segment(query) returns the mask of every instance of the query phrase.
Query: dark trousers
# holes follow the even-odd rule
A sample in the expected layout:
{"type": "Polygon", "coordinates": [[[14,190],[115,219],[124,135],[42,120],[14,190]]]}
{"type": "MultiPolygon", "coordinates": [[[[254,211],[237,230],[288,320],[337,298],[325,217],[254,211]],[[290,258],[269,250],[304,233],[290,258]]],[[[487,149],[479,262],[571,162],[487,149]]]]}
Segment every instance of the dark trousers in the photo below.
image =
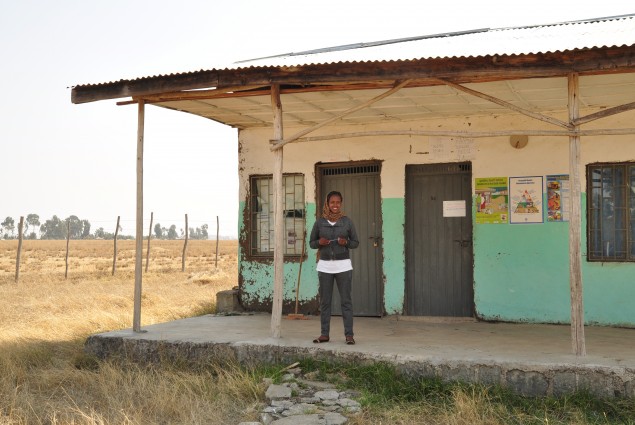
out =
{"type": "Polygon", "coordinates": [[[351,291],[352,291],[352,270],[335,274],[318,272],[321,320],[321,335],[329,336],[330,329],[331,309],[332,298],[334,282],[336,282],[341,301],[341,307],[345,336],[353,336],[353,311],[351,291]]]}

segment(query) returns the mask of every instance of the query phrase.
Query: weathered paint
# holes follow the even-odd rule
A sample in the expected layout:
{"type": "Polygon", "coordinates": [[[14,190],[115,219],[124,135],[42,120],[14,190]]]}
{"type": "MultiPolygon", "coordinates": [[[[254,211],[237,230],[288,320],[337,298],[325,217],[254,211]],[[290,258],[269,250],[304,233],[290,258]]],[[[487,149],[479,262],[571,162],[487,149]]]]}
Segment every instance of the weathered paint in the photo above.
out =
{"type": "MultiPolygon", "coordinates": [[[[590,262],[584,261],[587,249],[586,233],[582,231],[582,268],[585,314],[585,323],[590,324],[635,327],[635,263],[612,263],[590,262]]],[[[582,211],[586,211],[586,194],[582,194],[582,211]]],[[[586,230],[586,216],[583,215],[582,227],[586,230]]]]}
{"type": "Polygon", "coordinates": [[[402,198],[383,198],[382,203],[383,229],[383,254],[384,262],[383,267],[385,279],[384,294],[384,307],[387,314],[400,314],[403,312],[405,288],[405,236],[404,232],[405,216],[405,200],[402,198]]]}
{"type": "MultiPolygon", "coordinates": [[[[569,269],[568,240],[569,224],[565,222],[547,222],[543,224],[523,225],[499,224],[474,224],[474,247],[475,303],[478,316],[484,319],[523,322],[570,323],[569,269]]],[[[582,241],[582,274],[586,324],[621,326],[635,326],[635,310],[632,305],[635,298],[635,263],[592,263],[584,261],[586,254],[586,235],[582,241]]],[[[586,197],[583,192],[582,212],[586,210],[586,197]]],[[[586,218],[583,214],[582,227],[586,229],[586,218]]]]}
{"type": "Polygon", "coordinates": [[[488,320],[564,323],[568,321],[570,312],[568,238],[568,223],[546,223],[527,225],[495,224],[474,224],[474,274],[475,304],[477,315],[481,318],[488,320]]]}
{"type": "MultiPolygon", "coordinates": [[[[267,259],[250,260],[246,254],[244,246],[239,243],[239,273],[241,277],[241,302],[245,307],[256,310],[269,309],[273,295],[273,258],[267,259]]],[[[302,269],[299,296],[300,312],[313,313],[315,309],[315,300],[317,296],[317,273],[315,269],[315,251],[310,249],[307,242],[306,255],[302,269]]],[[[285,312],[289,312],[289,308],[295,308],[295,295],[300,263],[285,261],[284,266],[284,278],[283,297],[285,301],[285,312]]],[[[315,204],[307,204],[307,235],[313,225],[315,213],[315,204]]],[[[243,213],[246,203],[240,202],[240,213],[239,234],[244,234],[244,229],[243,213]]]]}
{"type": "MultiPolygon", "coordinates": [[[[379,136],[357,139],[291,144],[284,149],[284,173],[302,173],[305,177],[305,200],[307,207],[307,230],[311,229],[315,215],[315,163],[370,160],[382,160],[381,186],[383,235],[384,311],[388,314],[402,314],[405,290],[405,165],[470,160],[474,177],[568,174],[568,143],[565,137],[530,137],[528,145],[522,149],[514,149],[505,137],[477,139],[470,158],[460,157],[454,150],[445,158],[434,157],[429,137],[393,137],[388,140],[379,136]]],[[[568,223],[544,223],[540,224],[514,225],[474,224],[474,265],[475,309],[482,319],[527,322],[568,323],[570,319],[568,256],[568,223]]],[[[583,278],[586,323],[608,325],[635,326],[635,285],[632,278],[635,273],[635,264],[589,263],[583,258],[583,278]]],[[[493,116],[459,117],[417,121],[409,123],[387,122],[377,126],[364,126],[366,130],[423,129],[480,131],[516,128],[540,129],[549,127],[528,118],[510,113],[493,116]]],[[[273,161],[269,148],[270,128],[242,130],[239,134],[240,147],[240,200],[248,199],[249,175],[271,174],[273,161]]],[[[270,260],[249,259],[241,249],[239,262],[242,300],[265,309],[271,300],[272,268],[270,260]]],[[[635,161],[635,149],[631,136],[582,137],[581,165],[603,161],[635,161]]],[[[306,306],[315,306],[317,298],[317,279],[313,250],[308,250],[302,273],[300,300],[306,306]]],[[[284,306],[295,301],[295,287],[299,262],[285,262],[284,306]]],[[[630,127],[635,120],[635,111],[630,111],[593,124],[603,128],[630,127]]],[[[322,129],[323,133],[352,132],[359,130],[359,125],[342,125],[322,129]]],[[[583,212],[583,256],[586,251],[586,224],[583,212]]],[[[550,113],[555,117],[566,120],[566,111],[550,113]]],[[[247,235],[241,222],[240,234],[243,242],[247,235]]],[[[583,168],[580,182],[584,190],[586,182],[583,168]]],[[[239,214],[242,219],[245,206],[242,201],[239,214]]],[[[290,134],[299,129],[288,128],[290,134]]]]}

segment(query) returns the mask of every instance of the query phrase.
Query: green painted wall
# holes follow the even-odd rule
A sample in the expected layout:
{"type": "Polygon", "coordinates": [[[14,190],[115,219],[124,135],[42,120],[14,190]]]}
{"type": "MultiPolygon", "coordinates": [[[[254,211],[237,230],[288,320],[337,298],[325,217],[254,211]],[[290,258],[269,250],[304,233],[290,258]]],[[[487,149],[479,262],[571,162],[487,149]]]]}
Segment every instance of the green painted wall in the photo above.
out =
{"type": "MultiPolygon", "coordinates": [[[[484,319],[525,322],[570,323],[570,309],[568,235],[569,223],[546,223],[540,224],[517,225],[507,224],[474,224],[474,268],[475,302],[478,316],[484,319]]],[[[585,319],[588,324],[635,326],[635,264],[591,263],[586,261],[586,236],[582,238],[582,271],[585,319]]],[[[586,211],[586,197],[583,193],[582,211],[586,211]]],[[[586,221],[583,213],[582,229],[586,229],[586,221]]]]}
{"type": "MultiPolygon", "coordinates": [[[[238,254],[239,266],[239,273],[242,279],[241,295],[243,303],[249,305],[272,301],[273,295],[273,258],[267,260],[251,261],[247,260],[242,244],[239,244],[238,254]]],[[[318,281],[315,269],[315,252],[306,243],[307,258],[302,267],[299,296],[300,302],[316,298],[318,291],[318,281]]],[[[283,299],[287,301],[291,300],[295,303],[295,294],[300,264],[296,262],[284,262],[284,286],[283,299]]],[[[315,204],[310,203],[306,205],[307,227],[307,242],[308,234],[313,226],[315,214],[315,204]]],[[[239,233],[241,242],[246,237],[246,233],[243,220],[246,203],[240,201],[239,210],[239,233]]]]}
{"type": "MultiPolygon", "coordinates": [[[[570,303],[568,257],[568,223],[546,223],[540,224],[474,224],[474,277],[476,315],[483,319],[515,322],[552,323],[570,323],[570,303]]],[[[586,261],[586,236],[583,230],[582,247],[582,267],[586,324],[635,327],[635,263],[591,263],[586,261]]],[[[403,313],[405,286],[405,204],[403,198],[386,198],[382,200],[383,238],[384,308],[389,315],[403,313]]],[[[242,297],[248,304],[272,300],[273,262],[245,261],[243,249],[239,245],[239,269],[242,279],[242,297]]],[[[314,250],[307,248],[307,259],[303,265],[300,288],[300,301],[314,300],[317,296],[318,286],[314,250]]],[[[284,300],[294,300],[299,263],[284,263],[284,300]]],[[[316,204],[309,203],[307,207],[307,233],[313,227],[316,204]]],[[[240,205],[240,220],[239,227],[241,238],[245,235],[242,219],[245,206],[243,201],[240,205]]],[[[583,193],[582,211],[586,211],[586,199],[583,193]]],[[[581,228],[586,229],[585,213],[581,228]]]]}
{"type": "MultiPolygon", "coordinates": [[[[583,257],[582,266],[583,290],[585,310],[585,323],[594,324],[635,327],[635,263],[601,263],[585,261],[586,257],[586,233],[582,234],[582,253],[583,257]]],[[[586,211],[586,195],[583,194],[582,211],[586,211]]],[[[586,229],[586,217],[583,212],[583,229],[586,229]]]]}
{"type": "Polygon", "coordinates": [[[387,314],[401,314],[403,311],[405,288],[405,235],[404,231],[405,219],[405,202],[404,198],[385,198],[382,200],[383,254],[384,258],[383,271],[385,279],[384,294],[384,307],[387,314]]]}

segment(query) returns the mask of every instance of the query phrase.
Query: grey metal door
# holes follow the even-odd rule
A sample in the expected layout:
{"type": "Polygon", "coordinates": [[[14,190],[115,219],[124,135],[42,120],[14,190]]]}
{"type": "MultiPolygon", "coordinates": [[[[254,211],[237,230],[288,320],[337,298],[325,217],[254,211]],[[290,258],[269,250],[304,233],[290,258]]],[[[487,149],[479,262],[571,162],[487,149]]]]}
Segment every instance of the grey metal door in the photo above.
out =
{"type": "Polygon", "coordinates": [[[464,317],[473,316],[474,309],[473,288],[472,221],[471,194],[471,163],[455,163],[451,164],[406,165],[406,314],[421,316],[447,316],[464,317]]]}
{"type": "MultiPolygon", "coordinates": [[[[357,231],[360,242],[359,248],[351,250],[351,257],[353,265],[353,288],[352,292],[354,315],[359,316],[381,316],[383,312],[383,275],[381,265],[381,240],[382,230],[380,188],[380,163],[348,163],[318,167],[321,178],[317,207],[320,216],[326,194],[334,190],[341,192],[343,197],[343,212],[351,218],[357,231]]],[[[334,290],[332,310],[333,314],[341,314],[340,299],[338,291],[334,290]]]]}

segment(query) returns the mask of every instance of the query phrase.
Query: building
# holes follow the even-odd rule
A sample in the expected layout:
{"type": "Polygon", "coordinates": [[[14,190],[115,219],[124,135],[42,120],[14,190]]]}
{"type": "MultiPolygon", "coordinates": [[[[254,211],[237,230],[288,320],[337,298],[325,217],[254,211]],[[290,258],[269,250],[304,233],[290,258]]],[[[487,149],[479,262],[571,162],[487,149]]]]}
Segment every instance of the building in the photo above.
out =
{"type": "Polygon", "coordinates": [[[635,15],[517,28],[485,29],[337,47],[251,60],[228,68],[73,87],[73,103],[128,97],[139,106],[141,136],[145,103],[210,118],[239,129],[240,226],[239,281],[241,302],[248,309],[273,311],[272,331],[281,312],[293,311],[300,267],[299,311],[310,314],[317,310],[317,276],[312,249],[302,257],[303,247],[327,192],[336,189],[344,194],[344,209],[356,224],[361,243],[354,253],[354,302],[357,315],[373,316],[392,315],[474,317],[484,320],[541,323],[571,323],[575,350],[584,352],[583,324],[635,327],[635,140],[635,15]]]}

